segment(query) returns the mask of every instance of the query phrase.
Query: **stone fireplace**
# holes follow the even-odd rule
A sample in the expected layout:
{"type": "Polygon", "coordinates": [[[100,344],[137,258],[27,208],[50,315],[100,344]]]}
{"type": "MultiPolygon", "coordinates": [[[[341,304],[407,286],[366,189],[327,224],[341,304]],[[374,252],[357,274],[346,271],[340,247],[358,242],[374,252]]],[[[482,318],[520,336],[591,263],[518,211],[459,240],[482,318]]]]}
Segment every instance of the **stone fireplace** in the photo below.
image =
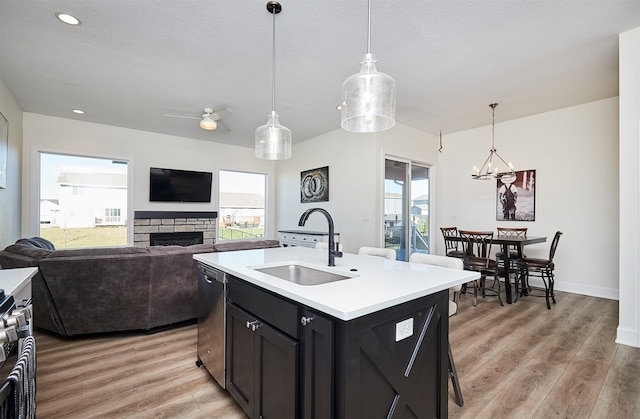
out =
{"type": "Polygon", "coordinates": [[[186,246],[201,243],[214,245],[216,234],[217,212],[196,212],[174,211],[134,211],[134,247],[145,247],[153,245],[179,245],[186,246]]]}

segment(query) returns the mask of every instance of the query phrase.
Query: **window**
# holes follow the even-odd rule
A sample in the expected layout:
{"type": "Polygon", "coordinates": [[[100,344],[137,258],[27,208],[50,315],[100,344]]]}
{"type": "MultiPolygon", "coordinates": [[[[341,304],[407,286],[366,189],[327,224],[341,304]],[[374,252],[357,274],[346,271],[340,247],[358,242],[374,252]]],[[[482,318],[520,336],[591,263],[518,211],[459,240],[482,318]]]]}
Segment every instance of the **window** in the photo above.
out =
{"type": "Polygon", "coordinates": [[[266,189],[267,175],[254,173],[219,170],[219,220],[218,239],[222,240],[264,238],[266,213],[266,189]]]}
{"type": "Polygon", "coordinates": [[[56,248],[73,248],[127,245],[128,165],[127,161],[39,152],[40,167],[39,226],[39,236],[47,239],[53,243],[56,248]]]}
{"type": "Polygon", "coordinates": [[[384,202],[385,248],[396,249],[397,260],[408,261],[410,254],[416,252],[429,253],[429,168],[418,163],[387,158],[385,162],[385,198],[384,202]]]}

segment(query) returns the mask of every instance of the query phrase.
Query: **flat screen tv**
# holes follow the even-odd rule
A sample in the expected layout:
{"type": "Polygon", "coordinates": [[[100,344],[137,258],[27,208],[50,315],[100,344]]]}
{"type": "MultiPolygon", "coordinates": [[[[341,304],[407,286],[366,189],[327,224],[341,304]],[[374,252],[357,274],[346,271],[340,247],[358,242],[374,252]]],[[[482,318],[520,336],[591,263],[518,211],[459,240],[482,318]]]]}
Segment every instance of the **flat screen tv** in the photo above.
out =
{"type": "Polygon", "coordinates": [[[150,170],[150,192],[149,199],[153,202],[211,202],[212,180],[212,173],[160,168],[152,168],[150,170]]]}

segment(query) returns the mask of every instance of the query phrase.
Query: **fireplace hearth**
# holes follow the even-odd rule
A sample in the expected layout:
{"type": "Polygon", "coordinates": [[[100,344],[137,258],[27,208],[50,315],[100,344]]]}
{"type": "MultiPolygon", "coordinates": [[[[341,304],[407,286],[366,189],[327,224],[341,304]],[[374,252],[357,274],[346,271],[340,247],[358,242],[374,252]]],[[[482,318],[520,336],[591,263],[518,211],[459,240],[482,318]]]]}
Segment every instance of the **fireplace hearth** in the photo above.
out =
{"type": "Polygon", "coordinates": [[[150,233],[150,246],[170,246],[174,245],[183,246],[188,246],[203,243],[203,232],[173,232],[171,233],[150,233]]]}

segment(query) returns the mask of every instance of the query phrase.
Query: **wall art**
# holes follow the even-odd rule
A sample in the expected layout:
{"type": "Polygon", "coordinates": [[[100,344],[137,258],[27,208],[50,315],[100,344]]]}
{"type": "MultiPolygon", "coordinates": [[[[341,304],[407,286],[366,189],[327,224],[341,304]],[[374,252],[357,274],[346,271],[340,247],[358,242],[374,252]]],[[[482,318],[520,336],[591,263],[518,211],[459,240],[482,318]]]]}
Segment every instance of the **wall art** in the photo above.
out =
{"type": "Polygon", "coordinates": [[[535,206],[536,170],[526,170],[522,171],[516,171],[516,179],[512,182],[504,182],[498,178],[496,186],[496,220],[501,221],[535,221],[535,206]]]}
{"type": "Polygon", "coordinates": [[[329,201],[329,166],[314,169],[301,172],[300,187],[300,203],[308,203],[329,201]]]}

